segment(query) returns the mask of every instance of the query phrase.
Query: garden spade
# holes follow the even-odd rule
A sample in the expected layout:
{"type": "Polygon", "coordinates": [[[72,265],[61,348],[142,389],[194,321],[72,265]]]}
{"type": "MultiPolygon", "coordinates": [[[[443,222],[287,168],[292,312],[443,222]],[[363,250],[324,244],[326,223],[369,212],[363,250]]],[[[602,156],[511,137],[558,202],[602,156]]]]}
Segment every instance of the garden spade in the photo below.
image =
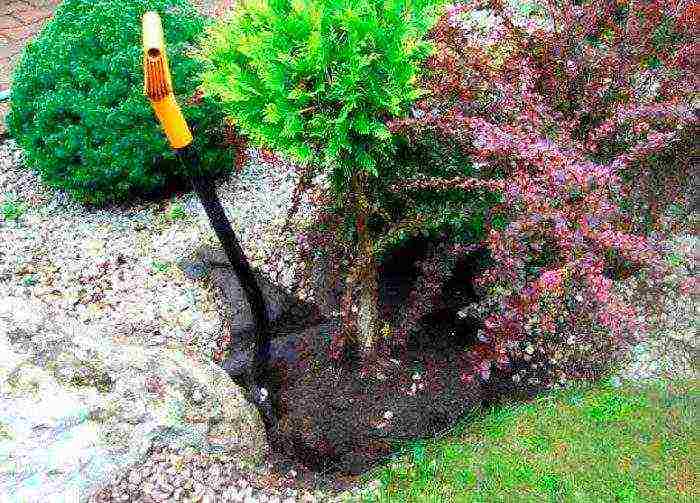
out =
{"type": "Polygon", "coordinates": [[[255,322],[256,336],[256,349],[252,365],[248,365],[243,376],[256,404],[260,407],[266,422],[271,421],[271,410],[267,398],[267,391],[256,384],[263,380],[270,345],[268,313],[262,291],[253,274],[252,270],[220,202],[213,182],[200,168],[200,159],[192,144],[193,136],[175,99],[170,71],[166,54],[164,36],[160,16],[153,11],[145,13],[142,20],[144,61],[144,91],[149,100],[175,154],[183,166],[235,273],[249,302],[255,322]]]}

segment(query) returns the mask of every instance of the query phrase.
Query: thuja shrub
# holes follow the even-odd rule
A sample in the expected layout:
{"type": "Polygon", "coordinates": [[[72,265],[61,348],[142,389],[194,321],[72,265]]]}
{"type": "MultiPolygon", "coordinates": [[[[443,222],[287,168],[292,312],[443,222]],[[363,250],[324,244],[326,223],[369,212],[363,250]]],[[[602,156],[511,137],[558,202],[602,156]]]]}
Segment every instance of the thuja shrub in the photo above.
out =
{"type": "Polygon", "coordinates": [[[422,85],[433,92],[416,105],[422,116],[392,121],[389,129],[398,134],[433,126],[447,139],[460,146],[480,167],[478,175],[459,182],[465,187],[489,182],[504,198],[487,212],[485,245],[493,263],[474,281],[483,301],[473,309],[483,322],[476,344],[466,352],[463,380],[490,380],[494,372],[531,385],[549,385],[576,377],[595,377],[608,368],[644,331],[644,307],[628,306],[612,287],[620,268],[637,275],[650,288],[660,289],[664,270],[661,227],[643,224],[660,220],[650,206],[643,212],[630,211],[630,204],[642,198],[638,185],[662,179],[669,204],[687,208],[683,183],[687,180],[692,131],[697,125],[693,112],[692,28],[698,14],[692,3],[660,0],[621,2],[604,0],[535,3],[540,17],[524,19],[500,0],[461,3],[453,6],[430,33],[438,52],[427,61],[428,71],[422,85]],[[472,20],[476,13],[488,12],[493,26],[480,32],[472,20]]]}
{"type": "MultiPolygon", "coordinates": [[[[367,221],[377,239],[372,250],[379,264],[397,248],[414,246],[415,242],[427,243],[427,255],[416,264],[417,279],[405,305],[393,306],[384,305],[385,310],[381,313],[381,335],[375,347],[376,356],[388,357],[404,347],[410,335],[421,327],[426,315],[443,308],[443,285],[452,278],[458,261],[471,253],[470,262],[479,267],[479,245],[486,235],[485,220],[488,215],[497,226],[503,225],[495,208],[501,203],[500,181],[468,179],[470,183],[464,184],[465,177],[477,175],[478,169],[467,155],[434,131],[422,130],[418,135],[415,127],[410,138],[395,137],[396,151],[390,156],[378,156],[379,171],[381,175],[371,187],[372,218],[367,221]]],[[[331,336],[331,357],[338,359],[346,355],[347,344],[357,327],[352,296],[348,294],[345,278],[352,273],[352,231],[342,207],[334,204],[334,192],[319,182],[304,188],[313,207],[310,222],[297,232],[298,249],[303,267],[298,270],[297,281],[307,289],[319,290],[318,273],[324,273],[324,292],[343,322],[331,336]]]]}
{"type": "Polygon", "coordinates": [[[234,7],[232,14],[211,30],[202,52],[203,60],[208,67],[203,76],[205,91],[221,100],[227,113],[250,139],[253,145],[285,154],[298,162],[311,164],[329,170],[338,193],[347,187],[353,170],[362,170],[377,175],[376,151],[391,147],[391,135],[381,119],[390,116],[405,116],[410,106],[423,91],[415,85],[418,64],[430,54],[431,46],[421,38],[432,24],[435,0],[420,0],[416,2],[367,0],[244,0],[234,7]]]}
{"type": "MultiPolygon", "coordinates": [[[[374,257],[378,231],[382,226],[373,195],[379,190],[384,170],[381,158],[389,156],[398,148],[385,123],[387,119],[405,117],[414,101],[424,93],[416,84],[419,65],[432,53],[432,46],[423,38],[439,14],[440,0],[245,0],[236,6],[228,17],[211,30],[202,51],[204,90],[221,101],[228,115],[253,145],[274,151],[309,168],[308,178],[315,174],[325,175],[331,182],[330,203],[344,227],[352,264],[347,274],[348,296],[359,296],[359,328],[363,348],[371,350],[378,317],[376,306],[377,265],[374,257]]],[[[346,304],[355,304],[354,298],[345,297],[346,304]]]]}
{"type": "Polygon", "coordinates": [[[47,185],[63,189],[79,201],[98,205],[142,195],[156,195],[167,185],[181,178],[183,174],[170,149],[148,101],[144,98],[141,38],[141,17],[148,10],[156,10],[162,17],[176,97],[182,105],[185,117],[194,130],[194,144],[201,156],[203,168],[213,176],[232,170],[232,150],[218,147],[223,114],[216,103],[206,97],[193,104],[190,99],[198,85],[199,65],[189,54],[205,29],[205,21],[186,0],[129,0],[118,2],[107,0],[64,0],[39,35],[27,45],[13,77],[11,111],[8,117],[8,130],[24,150],[28,167],[39,172],[47,185]]]}

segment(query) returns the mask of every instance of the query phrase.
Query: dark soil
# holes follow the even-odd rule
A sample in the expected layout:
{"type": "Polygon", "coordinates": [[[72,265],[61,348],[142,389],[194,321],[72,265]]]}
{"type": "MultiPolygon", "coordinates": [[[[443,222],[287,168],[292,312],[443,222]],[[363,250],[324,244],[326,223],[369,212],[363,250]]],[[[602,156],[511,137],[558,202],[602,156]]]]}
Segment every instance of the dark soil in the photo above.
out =
{"type": "Polygon", "coordinates": [[[459,352],[447,353],[438,351],[408,352],[399,359],[380,358],[364,368],[338,364],[329,359],[327,337],[333,322],[327,322],[287,338],[285,342],[293,351],[279,351],[284,356],[272,360],[273,372],[268,383],[279,419],[278,427],[270,433],[274,447],[295,457],[314,469],[322,471],[338,471],[353,474],[362,473],[395,450],[397,442],[434,435],[453,425],[462,417],[482,404],[478,385],[466,385],[460,381],[459,352]]]}
{"type": "MultiPolygon", "coordinates": [[[[423,319],[403,350],[382,354],[361,368],[356,364],[333,361],[328,357],[331,331],[340,321],[327,316],[329,306],[308,306],[261,278],[273,325],[273,340],[270,358],[270,371],[263,384],[269,391],[277,422],[268,429],[270,443],[277,453],[289,457],[281,465],[301,465],[319,474],[333,473],[335,478],[363,473],[395,452],[400,444],[413,439],[431,437],[452,427],[462,418],[493,397],[476,382],[468,384],[460,380],[465,354],[464,349],[475,342],[476,323],[457,319],[457,311],[476,299],[470,280],[475,275],[473,258],[458,262],[453,277],[445,287],[437,308],[423,319]]],[[[204,251],[200,254],[203,262],[212,266],[212,279],[222,293],[223,306],[232,327],[240,327],[231,348],[231,358],[223,365],[230,372],[246,364],[250,354],[247,310],[235,277],[217,252],[204,251]]],[[[406,301],[415,284],[417,273],[416,262],[428,254],[429,243],[416,241],[385,258],[380,269],[380,304],[385,314],[396,312],[406,301]]],[[[319,283],[318,292],[333,290],[334,285],[319,283]]]]}

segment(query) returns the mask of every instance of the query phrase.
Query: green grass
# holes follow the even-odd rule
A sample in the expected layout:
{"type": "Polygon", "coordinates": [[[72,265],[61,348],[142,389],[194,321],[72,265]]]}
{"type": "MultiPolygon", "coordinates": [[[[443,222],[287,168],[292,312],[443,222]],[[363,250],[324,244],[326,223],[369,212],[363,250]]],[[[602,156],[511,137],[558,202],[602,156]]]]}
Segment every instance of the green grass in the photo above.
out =
{"type": "Polygon", "coordinates": [[[23,216],[26,211],[26,206],[20,201],[16,199],[11,197],[10,195],[6,195],[5,198],[0,206],[0,213],[5,221],[18,220],[23,216]]]}
{"type": "Polygon", "coordinates": [[[368,475],[381,481],[381,489],[368,501],[393,502],[566,502],[584,503],[681,502],[700,501],[698,485],[698,381],[672,386],[660,382],[637,388],[627,384],[618,389],[608,384],[578,388],[546,395],[532,402],[499,407],[463,423],[449,438],[414,444],[406,448],[401,457],[368,475]]]}

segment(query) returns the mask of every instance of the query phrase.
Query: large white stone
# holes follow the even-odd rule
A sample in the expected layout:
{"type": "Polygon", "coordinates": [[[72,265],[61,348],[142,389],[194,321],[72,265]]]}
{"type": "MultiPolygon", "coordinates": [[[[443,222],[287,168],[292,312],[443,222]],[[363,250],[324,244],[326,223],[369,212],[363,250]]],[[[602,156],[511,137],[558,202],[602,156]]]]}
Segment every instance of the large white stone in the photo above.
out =
{"type": "Polygon", "coordinates": [[[75,501],[85,501],[94,489],[108,482],[111,477],[142,459],[151,445],[190,446],[203,452],[215,452],[237,457],[243,466],[259,463],[267,448],[264,428],[256,408],[246,401],[241,391],[219,367],[194,355],[186,355],[178,349],[119,344],[104,327],[84,325],[75,320],[51,316],[39,300],[0,296],[0,501],[21,503],[75,501]]]}

